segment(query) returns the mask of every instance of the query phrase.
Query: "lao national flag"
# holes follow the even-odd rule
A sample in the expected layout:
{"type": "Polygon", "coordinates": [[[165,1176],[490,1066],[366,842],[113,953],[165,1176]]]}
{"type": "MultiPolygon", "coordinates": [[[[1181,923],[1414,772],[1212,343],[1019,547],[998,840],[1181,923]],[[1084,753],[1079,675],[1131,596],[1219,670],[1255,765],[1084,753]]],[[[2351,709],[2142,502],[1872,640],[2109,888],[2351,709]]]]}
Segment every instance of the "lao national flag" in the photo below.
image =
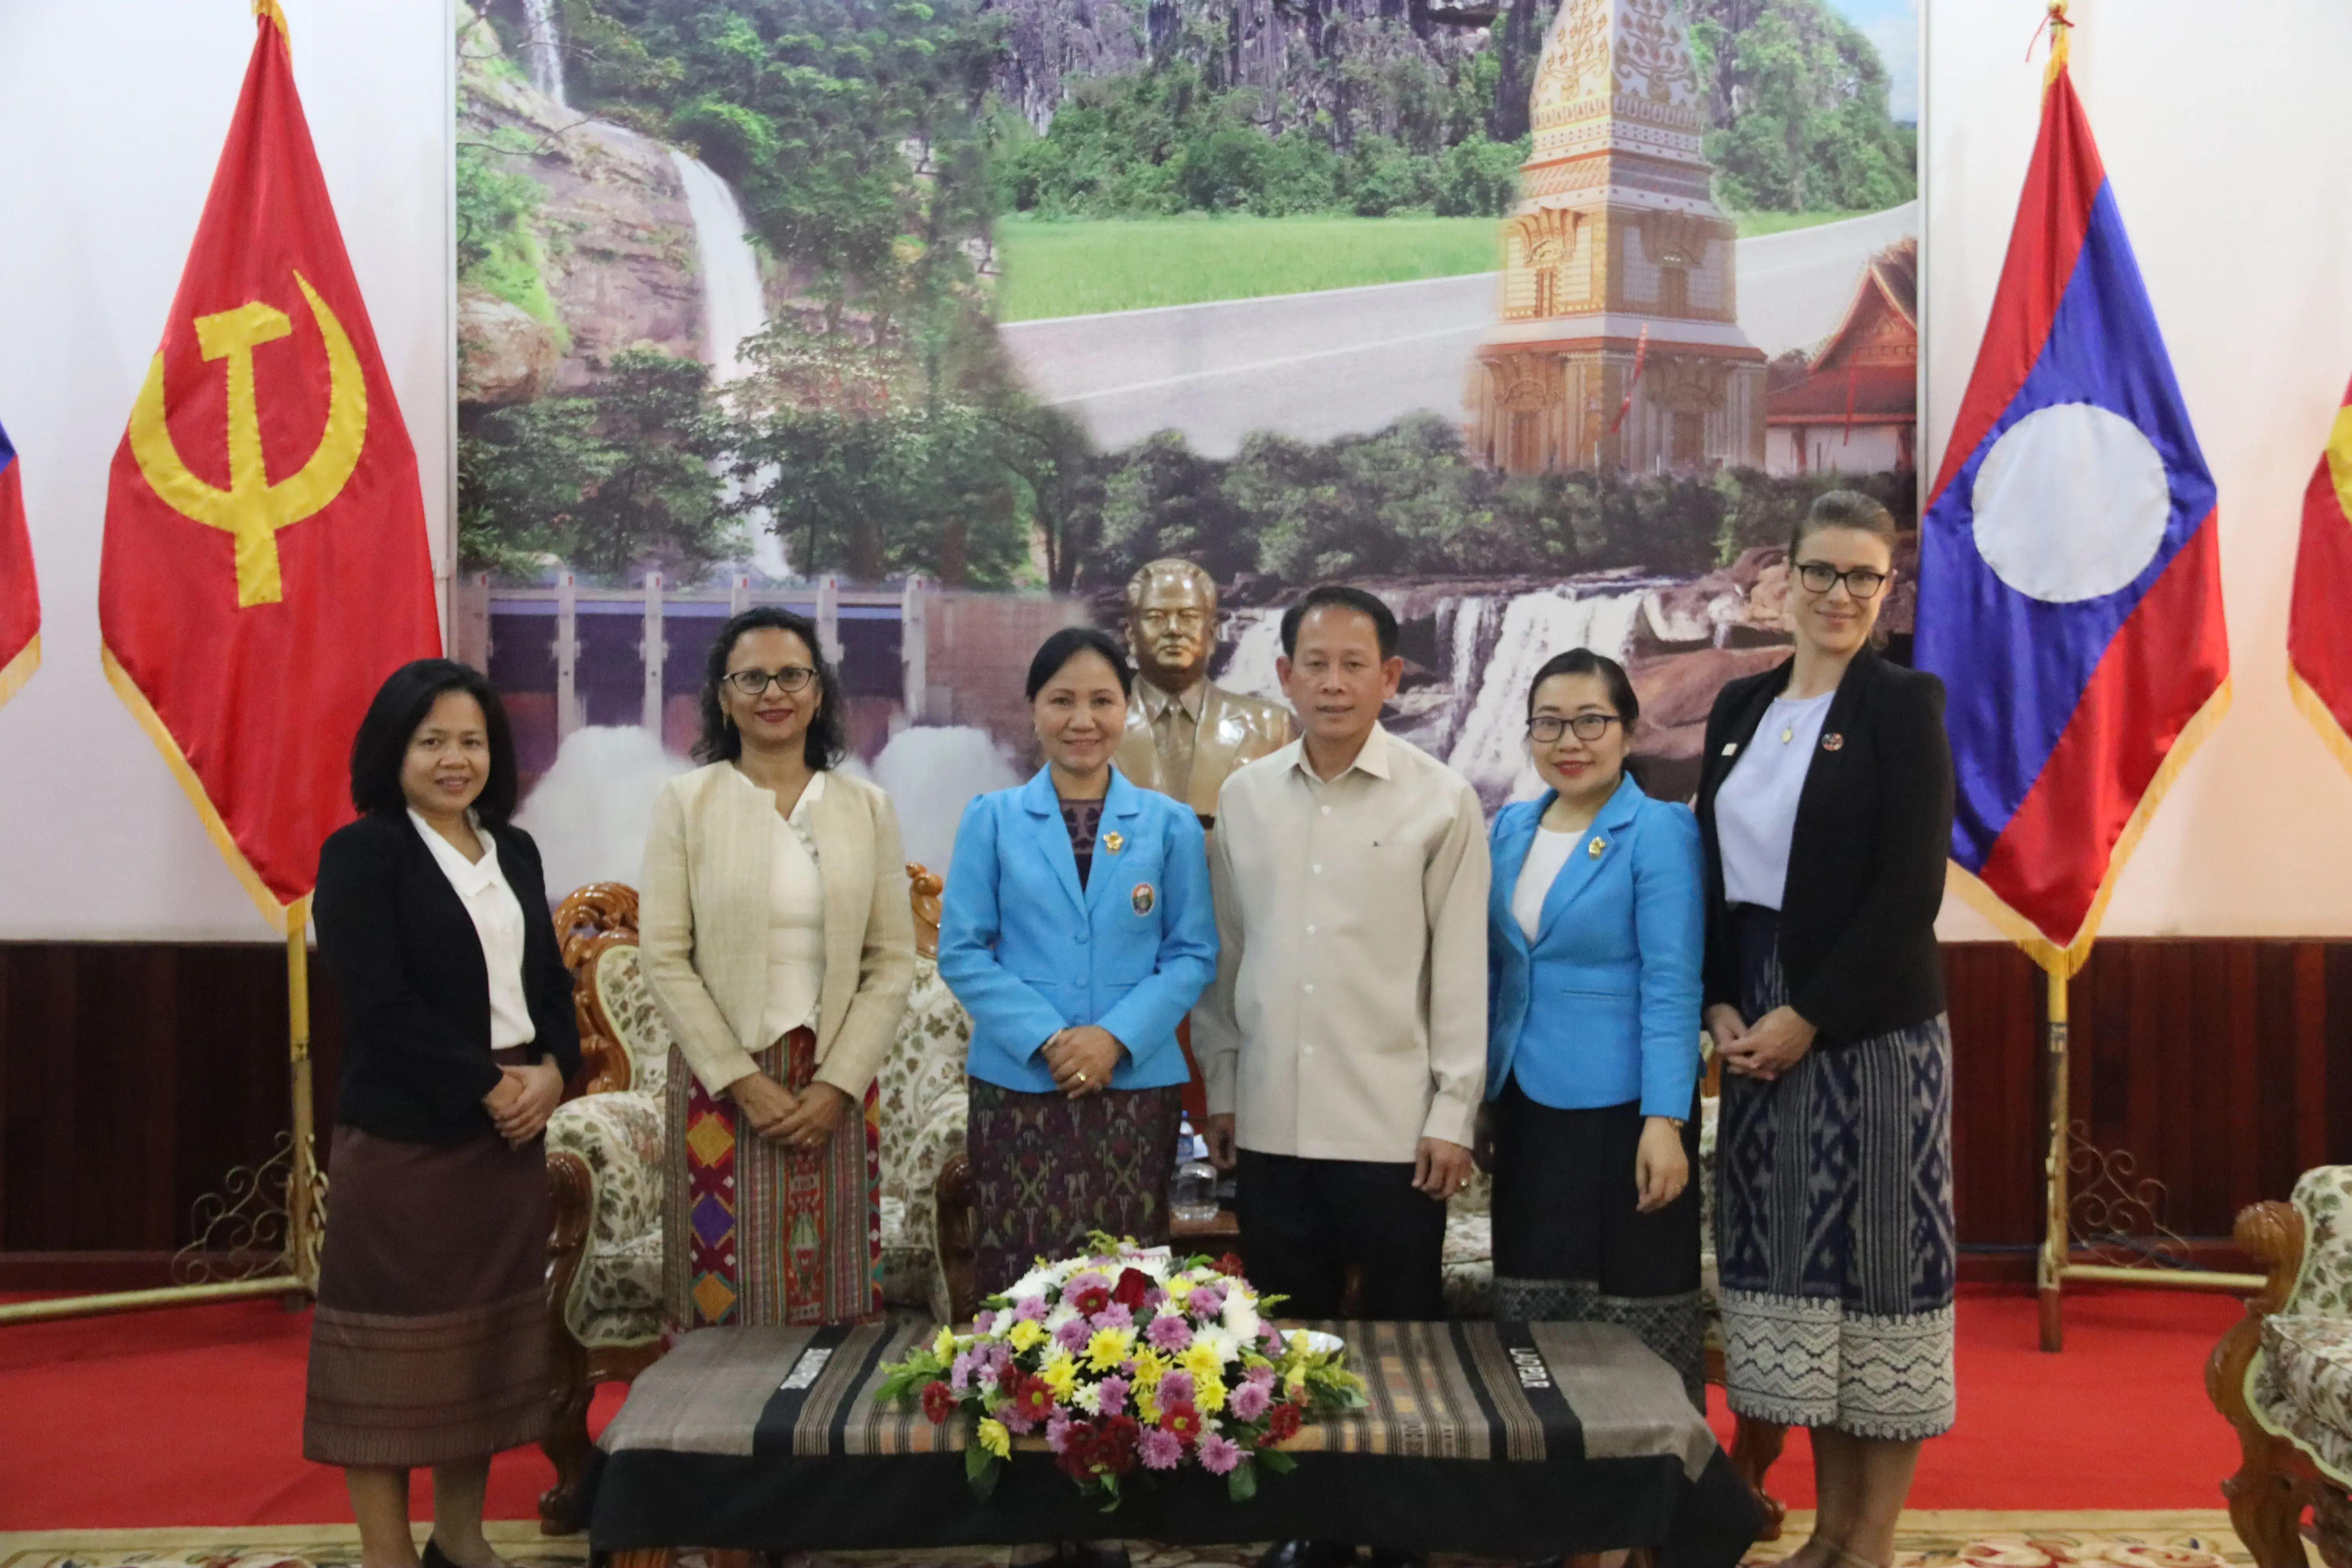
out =
{"type": "Polygon", "coordinates": [[[22,496],[21,466],[4,429],[0,431],[0,704],[4,704],[26,683],[39,663],[39,601],[22,496]]]}
{"type": "Polygon", "coordinates": [[[2058,69],[2045,96],[2042,122],[1990,321],[1923,521],[1916,660],[1945,679],[1958,792],[1951,855],[1993,899],[1987,911],[2053,972],[2071,974],[2086,955],[2111,884],[2172,775],[2226,707],[2229,665],[2218,561],[2215,485],[2200,449],[2090,129],[2066,72],[2058,69]]]}

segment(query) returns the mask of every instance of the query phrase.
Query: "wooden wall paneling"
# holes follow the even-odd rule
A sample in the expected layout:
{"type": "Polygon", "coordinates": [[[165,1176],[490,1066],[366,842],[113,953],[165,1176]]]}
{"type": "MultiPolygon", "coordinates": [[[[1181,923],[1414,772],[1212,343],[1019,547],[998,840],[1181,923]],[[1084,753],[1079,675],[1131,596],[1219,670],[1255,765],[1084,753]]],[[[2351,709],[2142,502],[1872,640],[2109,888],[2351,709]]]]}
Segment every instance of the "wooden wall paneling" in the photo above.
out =
{"type": "Polygon", "coordinates": [[[2038,971],[2018,949],[2006,943],[1955,946],[1945,949],[1954,1058],[1955,1215],[1962,1246],[2029,1247],[2041,1237],[2040,1155],[2042,1115],[2038,971]]]}
{"type": "Polygon", "coordinates": [[[2294,1000],[2294,1070],[2285,1109],[2294,1131],[2290,1144],[2296,1171],[2328,1163],[2328,1052],[2327,954],[2318,944],[2297,944],[2293,952],[2292,984],[2294,1000]]]}

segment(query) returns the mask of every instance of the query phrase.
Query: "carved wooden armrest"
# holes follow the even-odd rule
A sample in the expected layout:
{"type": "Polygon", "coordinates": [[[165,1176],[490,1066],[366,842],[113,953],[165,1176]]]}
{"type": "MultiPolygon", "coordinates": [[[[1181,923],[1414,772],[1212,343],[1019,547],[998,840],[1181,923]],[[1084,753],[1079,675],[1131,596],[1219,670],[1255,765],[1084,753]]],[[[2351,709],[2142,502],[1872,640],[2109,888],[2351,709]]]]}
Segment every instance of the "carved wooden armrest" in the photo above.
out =
{"type": "Polygon", "coordinates": [[[969,1321],[976,1313],[982,1298],[978,1282],[972,1184],[968,1152],[957,1152],[945,1161],[934,1184],[938,1257],[955,1322],[969,1321]]]}
{"type": "Polygon", "coordinates": [[[2262,1568],[2303,1568],[2305,1561],[2298,1528],[2312,1472],[2291,1445],[2266,1430],[2252,1412],[2245,1394],[2248,1371],[2263,1342],[2263,1321],[2287,1305],[2302,1267],[2306,1242],[2305,1216],[2289,1203],[2272,1201],[2250,1205],[2239,1213],[2233,1233],[2236,1245],[2264,1268],[2264,1285],[2247,1303],[2245,1314],[2222,1335],[2207,1363],[2206,1384],[2210,1400],[2237,1432],[2242,1455],[2240,1470],[2222,1483],[2235,1529],[2262,1568]]]}

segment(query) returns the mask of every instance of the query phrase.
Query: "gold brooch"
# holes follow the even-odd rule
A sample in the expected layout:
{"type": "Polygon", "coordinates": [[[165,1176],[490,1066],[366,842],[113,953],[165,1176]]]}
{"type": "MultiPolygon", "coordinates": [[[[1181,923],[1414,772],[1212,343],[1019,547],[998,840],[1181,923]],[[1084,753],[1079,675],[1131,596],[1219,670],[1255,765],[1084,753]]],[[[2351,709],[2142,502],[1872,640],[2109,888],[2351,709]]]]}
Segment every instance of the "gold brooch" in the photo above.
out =
{"type": "Polygon", "coordinates": [[[1122,835],[1115,830],[1103,835],[1103,845],[1108,853],[1117,854],[1122,849],[1125,840],[1122,835]]]}
{"type": "Polygon", "coordinates": [[[1595,837],[1588,845],[1588,856],[1593,858],[1599,858],[1603,855],[1606,846],[1602,837],[1595,837]]]}

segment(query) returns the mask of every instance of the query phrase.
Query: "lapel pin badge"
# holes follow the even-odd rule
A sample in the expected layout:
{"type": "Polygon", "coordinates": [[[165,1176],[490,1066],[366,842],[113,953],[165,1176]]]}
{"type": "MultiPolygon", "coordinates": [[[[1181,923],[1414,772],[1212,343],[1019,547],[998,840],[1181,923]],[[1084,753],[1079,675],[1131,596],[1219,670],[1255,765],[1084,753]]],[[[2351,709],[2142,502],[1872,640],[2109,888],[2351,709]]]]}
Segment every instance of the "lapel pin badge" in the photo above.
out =
{"type": "Polygon", "coordinates": [[[1589,857],[1597,859],[1602,857],[1606,847],[1605,840],[1598,836],[1590,840],[1587,850],[1589,857]]]}
{"type": "Polygon", "coordinates": [[[1148,882],[1136,885],[1132,890],[1130,900],[1134,912],[1139,916],[1150,914],[1156,902],[1156,894],[1153,886],[1148,882]]]}
{"type": "Polygon", "coordinates": [[[1822,737],[1822,748],[1825,751],[1833,752],[1842,750],[1843,743],[1843,736],[1838,732],[1828,732],[1822,737]]]}
{"type": "Polygon", "coordinates": [[[1738,742],[1727,742],[1722,748],[1720,755],[1727,757],[1735,755],[1738,749],[1738,742]]]}
{"type": "Polygon", "coordinates": [[[1115,830],[1103,835],[1103,844],[1107,852],[1113,854],[1120,853],[1125,842],[1124,837],[1115,830]]]}

